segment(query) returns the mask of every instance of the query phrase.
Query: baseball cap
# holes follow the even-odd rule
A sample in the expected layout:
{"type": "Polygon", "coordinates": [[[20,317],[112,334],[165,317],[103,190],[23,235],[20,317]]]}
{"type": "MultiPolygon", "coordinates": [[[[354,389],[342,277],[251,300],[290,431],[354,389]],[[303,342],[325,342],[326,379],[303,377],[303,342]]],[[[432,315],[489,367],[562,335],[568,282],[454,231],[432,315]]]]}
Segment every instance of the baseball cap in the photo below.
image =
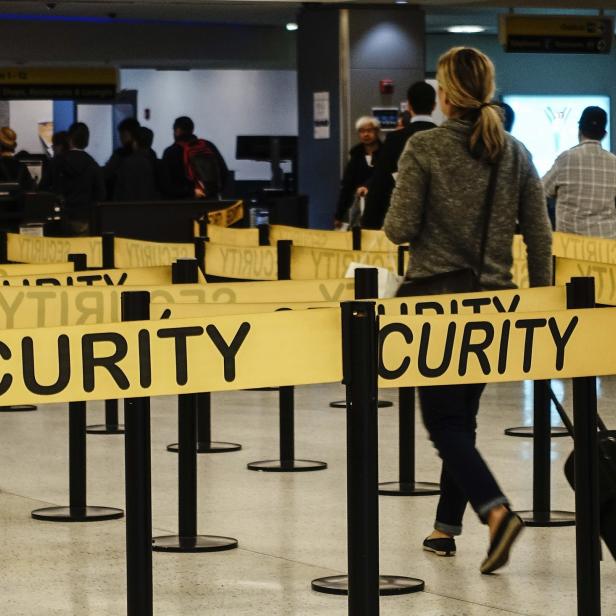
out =
{"type": "Polygon", "coordinates": [[[607,125],[607,113],[599,107],[595,106],[591,106],[584,109],[579,121],[579,126],[582,133],[588,133],[595,134],[604,133],[607,125]]]}

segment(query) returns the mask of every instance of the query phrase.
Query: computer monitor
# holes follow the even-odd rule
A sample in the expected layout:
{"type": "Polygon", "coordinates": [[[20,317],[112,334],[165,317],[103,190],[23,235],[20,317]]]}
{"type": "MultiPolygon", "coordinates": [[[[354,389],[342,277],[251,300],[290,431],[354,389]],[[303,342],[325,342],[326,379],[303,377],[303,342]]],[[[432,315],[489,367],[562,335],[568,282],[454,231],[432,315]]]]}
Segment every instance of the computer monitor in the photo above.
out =
{"type": "Polygon", "coordinates": [[[398,125],[398,119],[400,111],[398,108],[394,107],[389,108],[379,107],[372,107],[372,115],[379,120],[381,126],[381,130],[386,131],[395,130],[398,125]]]}
{"type": "Polygon", "coordinates": [[[606,111],[608,118],[607,134],[602,144],[605,149],[610,150],[610,100],[609,96],[593,95],[517,95],[512,94],[503,96],[503,101],[511,106],[515,114],[515,121],[511,132],[513,136],[522,141],[531,153],[535,165],[541,177],[546,174],[560,154],[578,143],[578,123],[583,110],[589,106],[597,106],[606,111]]]}
{"type": "Polygon", "coordinates": [[[272,161],[276,159],[279,161],[294,161],[297,157],[297,137],[293,136],[238,136],[236,142],[236,159],[241,160],[268,161],[272,161]]]}

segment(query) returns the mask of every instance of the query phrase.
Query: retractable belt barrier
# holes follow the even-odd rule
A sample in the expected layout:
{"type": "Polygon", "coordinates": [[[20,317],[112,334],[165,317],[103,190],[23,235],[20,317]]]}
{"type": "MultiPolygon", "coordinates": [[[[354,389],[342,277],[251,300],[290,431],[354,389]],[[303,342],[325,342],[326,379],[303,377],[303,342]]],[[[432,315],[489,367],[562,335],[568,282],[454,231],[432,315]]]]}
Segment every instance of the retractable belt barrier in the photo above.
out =
{"type": "MultiPolygon", "coordinates": [[[[43,402],[72,402],[113,397],[144,399],[154,395],[188,394],[203,391],[225,391],[259,387],[338,382],[343,374],[348,388],[372,387],[363,406],[352,392],[348,397],[358,403],[349,409],[349,421],[354,422],[362,412],[376,417],[376,386],[390,388],[482,382],[503,382],[529,379],[576,378],[581,392],[582,377],[616,374],[616,358],[613,353],[615,308],[441,315],[381,316],[377,327],[375,302],[348,302],[343,311],[343,328],[338,309],[309,310],[183,319],[170,322],[133,321],[114,324],[4,331],[0,345],[0,404],[43,402]],[[370,354],[349,353],[348,335],[375,336],[370,354]],[[374,377],[357,380],[356,365],[372,361],[374,377]],[[365,323],[359,329],[348,324],[355,321],[365,323]],[[340,344],[343,331],[347,342],[340,344]]],[[[363,463],[352,468],[358,475],[349,482],[349,515],[361,517],[353,522],[349,537],[374,544],[374,532],[378,533],[378,509],[375,529],[373,500],[378,492],[376,470],[363,463]],[[360,490],[360,501],[371,505],[365,508],[355,506],[353,491],[360,490]]],[[[362,560],[370,554],[370,566],[349,566],[349,596],[350,614],[375,616],[374,601],[378,601],[378,553],[355,545],[352,553],[362,560]]],[[[590,515],[577,534],[594,545],[596,533],[590,515]]],[[[581,592],[595,593],[594,580],[588,581],[581,572],[581,592]]],[[[579,505],[592,509],[597,494],[591,491],[579,505]]],[[[365,461],[374,464],[376,452],[364,451],[365,461]]],[[[589,463],[589,456],[576,455],[576,464],[589,463]]],[[[589,416],[594,413],[591,400],[584,400],[589,416]]],[[[366,446],[377,446],[376,434],[366,446]]],[[[596,550],[588,553],[588,559],[594,559],[596,550]]],[[[536,290],[518,292],[521,297],[536,290]]],[[[581,405],[579,392],[575,405],[581,405]]]]}
{"type": "Polygon", "coordinates": [[[614,263],[592,261],[555,257],[555,284],[560,285],[577,276],[590,277],[595,279],[596,300],[599,304],[612,306],[616,306],[616,259],[614,263]]]}
{"type": "Polygon", "coordinates": [[[118,268],[136,268],[169,265],[179,259],[195,258],[195,250],[194,243],[168,243],[154,242],[114,237],[114,266],[118,268]]]}
{"type": "Polygon", "coordinates": [[[70,238],[50,237],[36,237],[11,233],[1,234],[0,241],[0,254],[0,260],[21,263],[55,263],[68,261],[69,254],[86,254],[88,267],[103,267],[102,250],[102,239],[98,237],[74,237],[70,238]]]}
{"type": "Polygon", "coordinates": [[[25,264],[19,263],[4,264],[0,265],[0,277],[17,276],[28,276],[46,274],[70,273],[75,271],[74,263],[69,261],[64,263],[29,263],[25,264]]]}

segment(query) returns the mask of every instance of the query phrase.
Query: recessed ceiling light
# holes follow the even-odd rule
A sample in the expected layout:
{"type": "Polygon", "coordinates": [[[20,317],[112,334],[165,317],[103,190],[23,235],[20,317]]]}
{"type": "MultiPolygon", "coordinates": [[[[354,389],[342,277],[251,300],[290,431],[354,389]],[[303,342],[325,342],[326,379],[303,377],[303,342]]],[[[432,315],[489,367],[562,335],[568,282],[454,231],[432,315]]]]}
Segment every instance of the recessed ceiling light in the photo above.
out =
{"type": "Polygon", "coordinates": [[[471,34],[485,32],[486,28],[482,26],[476,25],[461,25],[457,26],[452,26],[447,28],[448,33],[471,34]]]}
{"type": "Polygon", "coordinates": [[[402,5],[408,4],[409,3],[408,0],[395,0],[395,4],[402,5]]]}
{"type": "Polygon", "coordinates": [[[297,31],[298,29],[298,24],[294,22],[291,22],[286,24],[286,30],[289,31],[297,31]]]}

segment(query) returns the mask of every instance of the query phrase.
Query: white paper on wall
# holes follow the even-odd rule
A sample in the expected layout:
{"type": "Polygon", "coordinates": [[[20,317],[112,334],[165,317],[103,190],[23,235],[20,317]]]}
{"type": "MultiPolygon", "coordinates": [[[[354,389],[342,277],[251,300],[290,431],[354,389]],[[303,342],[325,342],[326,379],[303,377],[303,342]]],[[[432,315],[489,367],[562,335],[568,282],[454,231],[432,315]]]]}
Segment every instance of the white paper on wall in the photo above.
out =
{"type": "Polygon", "coordinates": [[[314,116],[313,120],[314,124],[314,139],[330,139],[330,97],[329,92],[314,92],[314,116]]]}

